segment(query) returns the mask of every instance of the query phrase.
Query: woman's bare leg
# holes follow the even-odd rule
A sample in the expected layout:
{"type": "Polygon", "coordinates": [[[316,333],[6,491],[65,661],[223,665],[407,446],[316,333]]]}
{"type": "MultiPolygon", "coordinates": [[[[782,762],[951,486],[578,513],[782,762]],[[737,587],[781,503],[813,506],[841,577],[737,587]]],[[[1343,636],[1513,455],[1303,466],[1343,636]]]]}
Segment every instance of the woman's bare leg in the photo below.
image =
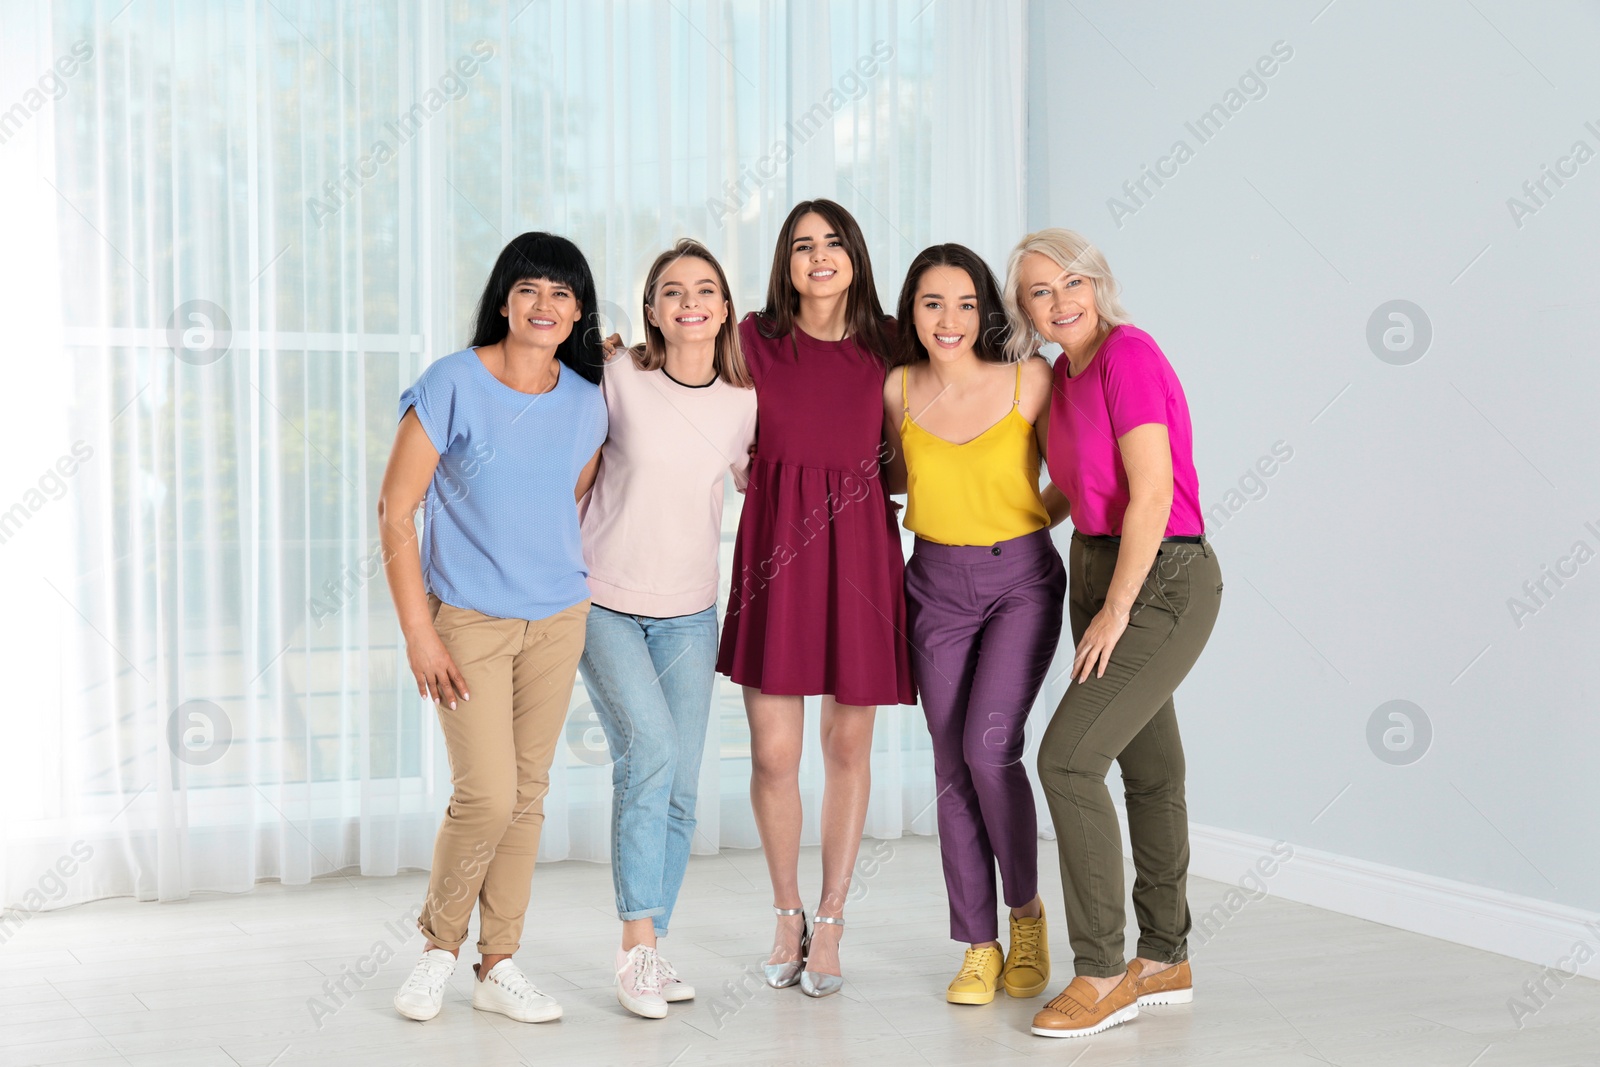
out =
{"type": "MultiPolygon", "coordinates": [[[[859,850],[870,793],[872,740],[876,708],[838,704],[832,696],[822,697],[820,732],[826,775],[821,820],[823,891],[817,914],[842,917],[859,850]]],[[[823,923],[815,926],[807,969],[826,974],[841,975],[838,952],[843,926],[823,923]]]]}
{"type": "MultiPolygon", "coordinates": [[[[771,880],[774,906],[786,909],[802,907],[797,870],[802,817],[798,776],[804,724],[803,696],[768,695],[746,685],[742,690],[750,727],[752,764],[750,790],[751,802],[771,880]]],[[[767,963],[798,961],[803,920],[799,915],[778,917],[773,949],[767,963]]]]}

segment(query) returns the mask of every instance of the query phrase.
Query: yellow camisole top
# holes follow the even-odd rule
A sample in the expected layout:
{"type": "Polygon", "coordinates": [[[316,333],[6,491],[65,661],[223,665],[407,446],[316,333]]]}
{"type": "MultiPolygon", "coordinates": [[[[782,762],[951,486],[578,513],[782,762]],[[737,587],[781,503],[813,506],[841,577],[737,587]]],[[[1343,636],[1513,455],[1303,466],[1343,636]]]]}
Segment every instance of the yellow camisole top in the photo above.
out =
{"type": "Polygon", "coordinates": [[[907,469],[907,509],[903,525],[926,540],[953,546],[991,545],[1049,527],[1049,517],[1039,492],[1040,459],[1033,426],[1019,413],[1021,366],[1019,362],[1012,410],[976,437],[958,445],[922,429],[909,414],[905,367],[901,375],[903,413],[901,435],[907,469]]]}

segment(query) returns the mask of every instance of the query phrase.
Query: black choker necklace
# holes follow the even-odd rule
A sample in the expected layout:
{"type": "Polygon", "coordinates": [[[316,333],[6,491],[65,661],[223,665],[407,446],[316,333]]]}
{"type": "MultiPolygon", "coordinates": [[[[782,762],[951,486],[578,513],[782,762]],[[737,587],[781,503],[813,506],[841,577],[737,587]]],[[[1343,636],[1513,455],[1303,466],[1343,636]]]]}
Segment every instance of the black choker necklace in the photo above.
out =
{"type": "Polygon", "coordinates": [[[663,365],[662,373],[675,383],[686,388],[697,389],[708,388],[718,380],[715,374],[711,380],[700,385],[693,385],[680,381],[670,374],[663,365]]]}

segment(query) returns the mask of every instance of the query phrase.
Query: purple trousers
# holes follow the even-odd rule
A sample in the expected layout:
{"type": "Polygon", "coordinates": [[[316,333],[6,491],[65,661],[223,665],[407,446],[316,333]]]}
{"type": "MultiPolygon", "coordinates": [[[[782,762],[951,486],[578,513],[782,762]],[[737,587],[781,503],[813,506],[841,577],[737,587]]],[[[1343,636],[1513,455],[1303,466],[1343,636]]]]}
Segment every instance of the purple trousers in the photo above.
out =
{"type": "Polygon", "coordinates": [[[946,546],[918,539],[904,575],[914,674],[932,738],[938,799],[937,816],[954,940],[971,943],[999,940],[995,872],[997,862],[1007,906],[1022,907],[1037,893],[1037,823],[1033,795],[1023,760],[1026,722],[1060,640],[1067,575],[1047,529],[990,546],[946,546]]]}

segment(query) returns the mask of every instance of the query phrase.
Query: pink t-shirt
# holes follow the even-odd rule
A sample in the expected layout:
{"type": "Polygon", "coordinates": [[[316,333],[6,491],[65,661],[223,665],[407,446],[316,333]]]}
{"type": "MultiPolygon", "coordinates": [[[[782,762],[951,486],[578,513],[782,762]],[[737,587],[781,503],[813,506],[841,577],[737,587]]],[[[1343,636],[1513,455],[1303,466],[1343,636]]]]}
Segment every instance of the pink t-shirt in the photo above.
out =
{"type": "Polygon", "coordinates": [[[718,378],[702,388],[680,384],[661,370],[641,371],[629,352],[608,361],[601,383],[610,423],[595,484],[580,506],[581,535],[593,603],[615,611],[660,618],[692,614],[716,605],[725,472],[732,471],[737,486],[744,488],[756,423],[756,390],[733,386],[718,378]]]}
{"type": "Polygon", "coordinates": [[[1173,473],[1173,502],[1164,536],[1195,536],[1205,532],[1192,456],[1192,428],[1186,398],[1175,372],[1151,336],[1130,324],[1113,327],[1097,354],[1077,377],[1069,375],[1069,363],[1064,354],[1055,361],[1046,455],[1050,479],[1069,499],[1073,528],[1088,535],[1121,535],[1124,512],[1129,502],[1128,481],[1116,440],[1137,426],[1158,422],[1168,427],[1173,473]]]}

